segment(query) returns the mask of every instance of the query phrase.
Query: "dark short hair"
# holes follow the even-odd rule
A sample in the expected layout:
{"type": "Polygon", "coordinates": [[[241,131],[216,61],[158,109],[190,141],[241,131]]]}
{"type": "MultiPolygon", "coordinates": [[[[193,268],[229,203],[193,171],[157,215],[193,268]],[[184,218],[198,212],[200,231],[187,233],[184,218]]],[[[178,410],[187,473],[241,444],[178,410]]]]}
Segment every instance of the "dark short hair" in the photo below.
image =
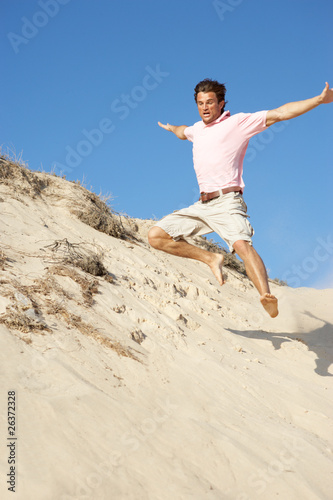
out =
{"type": "MultiPolygon", "coordinates": [[[[195,91],[194,96],[195,101],[197,102],[197,96],[199,92],[203,92],[206,93],[210,92],[214,92],[218,100],[218,102],[220,102],[225,99],[226,89],[225,85],[218,82],[219,81],[208,79],[208,78],[199,82],[196,86],[194,90],[195,91]]],[[[221,113],[223,113],[225,105],[224,105],[222,111],[221,109],[221,113]]],[[[227,101],[225,101],[226,105],[227,101]]]]}

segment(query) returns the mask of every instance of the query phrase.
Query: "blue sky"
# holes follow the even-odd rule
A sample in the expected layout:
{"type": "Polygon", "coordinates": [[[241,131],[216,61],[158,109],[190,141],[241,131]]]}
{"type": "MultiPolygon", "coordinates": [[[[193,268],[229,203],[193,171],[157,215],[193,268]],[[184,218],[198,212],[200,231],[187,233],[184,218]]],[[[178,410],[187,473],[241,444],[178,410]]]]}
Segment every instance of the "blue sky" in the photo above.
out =
{"type": "MultiPolygon", "coordinates": [[[[332,0],[161,0],[36,0],[2,0],[0,5],[2,77],[1,96],[0,144],[20,153],[31,169],[66,173],[67,179],[84,181],[86,187],[98,193],[112,194],[114,209],[134,217],[156,219],[196,201],[199,193],[192,162],[192,145],[159,128],[156,121],[190,125],[199,119],[192,91],[197,82],[207,77],[219,80],[227,85],[227,108],[232,113],[272,109],[287,102],[309,98],[321,93],[326,81],[333,87],[332,27],[333,5],[332,0]]],[[[269,270],[270,277],[288,280],[290,286],[333,287],[332,170],[333,104],[322,106],[299,118],[274,126],[251,140],[244,164],[245,198],[255,231],[254,244],[269,270]]]]}

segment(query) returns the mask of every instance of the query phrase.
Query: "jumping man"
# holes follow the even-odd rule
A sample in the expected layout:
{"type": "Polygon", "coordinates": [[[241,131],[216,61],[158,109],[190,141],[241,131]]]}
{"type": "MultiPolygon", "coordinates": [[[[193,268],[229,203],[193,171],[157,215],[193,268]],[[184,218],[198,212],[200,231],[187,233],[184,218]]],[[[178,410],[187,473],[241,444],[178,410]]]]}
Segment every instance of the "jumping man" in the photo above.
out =
{"type": "Polygon", "coordinates": [[[174,133],[179,139],[193,141],[193,162],[200,190],[200,200],[189,207],[175,212],[165,217],[149,230],[148,240],[151,246],[174,255],[193,259],[203,262],[209,266],[219,283],[223,286],[224,280],[222,272],[223,256],[197,247],[188,243],[184,238],[216,232],[227,244],[231,252],[236,252],[245,264],[246,273],[259,292],[261,304],[272,318],[278,316],[278,302],[276,297],[270,293],[266,268],[261,258],[251,244],[254,231],[248,220],[247,207],[243,199],[244,182],[242,177],[243,169],[243,161],[250,138],[277,122],[294,118],[311,110],[321,104],[333,102],[333,91],[327,82],[324,89],[320,95],[306,100],[288,103],[276,109],[251,113],[239,113],[231,116],[229,111],[224,111],[226,90],[225,85],[207,78],[197,84],[194,95],[201,120],[192,126],[163,124],[158,122],[159,126],[174,133]]]}

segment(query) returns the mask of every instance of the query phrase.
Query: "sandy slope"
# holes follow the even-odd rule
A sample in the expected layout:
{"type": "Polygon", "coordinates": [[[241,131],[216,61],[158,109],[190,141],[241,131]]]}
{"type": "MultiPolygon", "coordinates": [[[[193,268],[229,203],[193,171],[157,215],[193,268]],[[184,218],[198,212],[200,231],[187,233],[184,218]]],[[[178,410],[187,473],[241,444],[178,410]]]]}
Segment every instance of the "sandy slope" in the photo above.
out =
{"type": "Polygon", "coordinates": [[[324,500],[332,498],[333,473],[332,436],[333,290],[294,289],[273,285],[273,292],[279,297],[281,313],[274,321],[259,306],[257,293],[249,282],[234,271],[228,271],[228,283],[220,288],[204,264],[168,256],[148,247],[146,235],[152,221],[138,221],[140,242],[125,241],[99,232],[80,221],[68,209],[79,200],[82,190],[61,178],[53,178],[52,184],[33,198],[8,186],[0,185],[0,249],[5,258],[0,275],[1,288],[0,301],[1,409],[0,497],[20,500],[119,499],[147,500],[186,499],[215,499],[246,500],[253,499],[324,500]],[[96,277],[63,263],[65,239],[83,251],[103,254],[104,265],[114,280],[96,277]],[[16,391],[16,495],[8,491],[5,477],[8,472],[7,391],[16,391]]]}

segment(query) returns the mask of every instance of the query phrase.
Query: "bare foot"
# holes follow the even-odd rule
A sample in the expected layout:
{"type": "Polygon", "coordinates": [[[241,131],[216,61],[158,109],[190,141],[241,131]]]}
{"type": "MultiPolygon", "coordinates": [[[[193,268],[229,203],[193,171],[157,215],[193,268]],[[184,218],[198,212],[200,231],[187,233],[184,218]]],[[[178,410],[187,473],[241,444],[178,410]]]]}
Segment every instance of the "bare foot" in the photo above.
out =
{"type": "Polygon", "coordinates": [[[269,293],[265,293],[264,295],[260,297],[260,299],[261,303],[270,316],[273,318],[277,316],[279,312],[278,311],[278,303],[277,298],[273,295],[269,293]]]}
{"type": "Polygon", "coordinates": [[[221,254],[212,254],[212,261],[209,265],[214,275],[220,284],[221,285],[223,285],[225,281],[224,280],[222,272],[222,268],[224,260],[224,256],[221,254]]]}

